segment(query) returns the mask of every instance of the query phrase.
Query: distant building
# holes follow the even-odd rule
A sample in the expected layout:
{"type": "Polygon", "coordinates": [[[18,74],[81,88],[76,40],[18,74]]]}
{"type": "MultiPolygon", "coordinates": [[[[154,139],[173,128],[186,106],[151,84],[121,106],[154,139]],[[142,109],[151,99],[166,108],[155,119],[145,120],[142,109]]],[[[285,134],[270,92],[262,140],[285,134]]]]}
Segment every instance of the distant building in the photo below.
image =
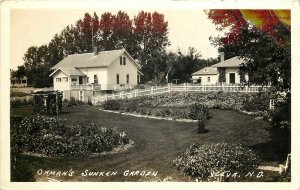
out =
{"type": "Polygon", "coordinates": [[[220,63],[215,64],[210,67],[206,67],[192,74],[192,78],[193,82],[195,82],[205,84],[214,84],[218,83],[233,84],[239,84],[247,82],[249,80],[249,76],[247,74],[241,75],[240,72],[240,67],[243,63],[245,61],[241,58],[237,56],[234,57],[226,60],[224,60],[224,54],[222,51],[220,54],[220,59],[221,57],[220,63]]]}
{"type": "Polygon", "coordinates": [[[53,67],[54,72],[49,75],[53,78],[54,90],[58,90],[63,92],[63,98],[66,99],[73,97],[78,100],[86,101],[95,95],[99,94],[104,91],[110,91],[125,88],[132,88],[138,84],[142,74],[139,70],[139,65],[135,61],[128,53],[125,49],[99,52],[95,49],[93,53],[89,53],[69,55],[53,67]]]}
{"type": "Polygon", "coordinates": [[[9,86],[14,87],[27,87],[27,82],[28,78],[25,76],[21,76],[23,77],[12,77],[11,80],[11,85],[9,86]]]}
{"type": "Polygon", "coordinates": [[[192,74],[192,79],[193,83],[208,84],[216,84],[218,81],[218,73],[217,68],[210,67],[206,67],[192,74]]]}

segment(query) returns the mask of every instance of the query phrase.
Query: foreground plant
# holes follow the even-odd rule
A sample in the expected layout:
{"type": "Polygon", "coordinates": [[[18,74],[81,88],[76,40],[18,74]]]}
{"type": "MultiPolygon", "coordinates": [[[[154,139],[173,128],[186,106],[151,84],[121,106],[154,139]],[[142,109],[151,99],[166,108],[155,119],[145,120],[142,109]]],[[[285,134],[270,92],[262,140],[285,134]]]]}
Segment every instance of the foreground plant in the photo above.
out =
{"type": "Polygon", "coordinates": [[[129,143],[129,139],[124,132],[120,133],[113,129],[108,129],[104,127],[97,126],[96,124],[90,123],[88,124],[78,123],[71,126],[66,126],[60,121],[54,118],[37,115],[35,116],[22,118],[21,122],[19,118],[13,116],[11,123],[11,146],[13,152],[30,152],[42,154],[49,156],[85,156],[94,153],[99,153],[105,151],[109,151],[120,145],[124,145],[129,143]]]}
{"type": "Polygon", "coordinates": [[[237,172],[240,174],[246,173],[254,170],[258,166],[259,160],[258,156],[250,149],[245,147],[240,144],[226,143],[217,143],[213,144],[204,145],[200,146],[193,144],[188,148],[173,161],[176,168],[185,174],[195,179],[202,181],[207,181],[216,180],[213,175],[217,173],[219,174],[223,172],[237,172]]]}

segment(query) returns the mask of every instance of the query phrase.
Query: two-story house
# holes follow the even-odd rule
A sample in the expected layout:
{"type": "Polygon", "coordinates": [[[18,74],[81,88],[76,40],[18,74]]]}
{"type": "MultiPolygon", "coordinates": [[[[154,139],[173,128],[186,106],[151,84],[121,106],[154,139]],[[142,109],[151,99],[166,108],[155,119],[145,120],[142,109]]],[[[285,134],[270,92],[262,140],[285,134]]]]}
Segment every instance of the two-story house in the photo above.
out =
{"type": "Polygon", "coordinates": [[[96,95],[104,92],[116,90],[122,88],[131,88],[135,86],[139,83],[140,77],[142,74],[139,70],[140,66],[135,61],[128,53],[125,49],[99,52],[95,49],[93,53],[76,54],[68,56],[51,68],[55,71],[50,74],[50,77],[53,77],[54,90],[58,90],[63,92],[63,98],[66,99],[73,97],[77,100],[86,101],[96,95]]]}

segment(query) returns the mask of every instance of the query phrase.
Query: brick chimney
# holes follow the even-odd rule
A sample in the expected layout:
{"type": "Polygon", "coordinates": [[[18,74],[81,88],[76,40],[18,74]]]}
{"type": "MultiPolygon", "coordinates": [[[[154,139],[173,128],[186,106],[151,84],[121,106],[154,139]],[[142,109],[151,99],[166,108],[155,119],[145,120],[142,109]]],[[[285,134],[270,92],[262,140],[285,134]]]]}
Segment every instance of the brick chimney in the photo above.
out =
{"type": "Polygon", "coordinates": [[[98,53],[97,47],[94,47],[93,52],[94,55],[97,55],[98,53]]]}
{"type": "Polygon", "coordinates": [[[224,52],[220,52],[220,62],[223,62],[224,60],[224,52]]]}

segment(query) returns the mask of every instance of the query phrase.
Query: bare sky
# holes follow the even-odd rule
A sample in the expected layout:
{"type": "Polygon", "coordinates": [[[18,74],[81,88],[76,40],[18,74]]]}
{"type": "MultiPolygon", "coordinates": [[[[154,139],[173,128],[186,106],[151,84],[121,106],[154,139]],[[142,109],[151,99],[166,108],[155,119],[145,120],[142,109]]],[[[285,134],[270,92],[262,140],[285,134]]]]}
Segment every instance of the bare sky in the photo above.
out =
{"type": "MultiPolygon", "coordinates": [[[[38,46],[49,43],[51,39],[56,33],[60,33],[61,30],[68,25],[73,24],[79,19],[84,17],[84,13],[88,12],[92,15],[95,11],[100,18],[102,13],[107,12],[117,13],[118,10],[111,10],[107,9],[103,10],[98,10],[56,9],[15,9],[11,11],[11,47],[11,68],[15,69],[24,62],[22,58],[27,50],[31,46],[38,46]]],[[[201,10],[192,10],[181,9],[177,10],[156,10],[160,13],[165,14],[165,20],[168,21],[169,38],[171,45],[168,49],[171,51],[176,51],[179,47],[183,52],[187,52],[188,47],[194,47],[202,54],[203,58],[211,57],[216,58],[217,56],[217,49],[210,45],[209,36],[215,36],[219,33],[215,29],[215,25],[211,23],[211,21],[207,19],[207,15],[201,10]]],[[[132,18],[142,10],[123,10],[132,18]]],[[[143,10],[153,12],[154,10],[149,10],[145,9],[143,10]]]]}

